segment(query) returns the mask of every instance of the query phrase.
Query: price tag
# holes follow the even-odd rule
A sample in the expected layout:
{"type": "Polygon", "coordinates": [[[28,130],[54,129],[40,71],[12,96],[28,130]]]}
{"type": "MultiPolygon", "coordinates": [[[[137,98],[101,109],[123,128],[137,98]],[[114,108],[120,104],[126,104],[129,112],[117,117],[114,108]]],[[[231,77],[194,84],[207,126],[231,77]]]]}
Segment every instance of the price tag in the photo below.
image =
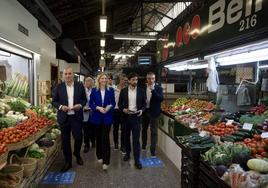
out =
{"type": "Polygon", "coordinates": [[[228,120],[226,124],[227,125],[233,125],[231,124],[235,121],[233,120],[228,120]]]}
{"type": "Polygon", "coordinates": [[[243,129],[248,130],[252,130],[253,124],[248,123],[244,123],[243,128],[243,129]]]}
{"type": "Polygon", "coordinates": [[[262,138],[268,138],[268,132],[263,132],[261,135],[262,138]]]}

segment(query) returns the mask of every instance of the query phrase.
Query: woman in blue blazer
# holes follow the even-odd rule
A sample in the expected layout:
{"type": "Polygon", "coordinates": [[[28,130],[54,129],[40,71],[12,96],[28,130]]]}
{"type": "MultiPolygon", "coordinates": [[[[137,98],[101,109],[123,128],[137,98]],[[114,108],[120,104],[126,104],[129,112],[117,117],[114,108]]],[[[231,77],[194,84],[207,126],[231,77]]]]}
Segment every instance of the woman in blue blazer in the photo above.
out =
{"type": "Polygon", "coordinates": [[[96,153],[98,160],[99,163],[103,163],[103,170],[107,170],[110,162],[110,146],[109,133],[111,125],[113,121],[113,112],[115,105],[115,97],[113,88],[110,88],[107,84],[108,78],[107,80],[107,76],[104,72],[97,76],[96,83],[96,87],[92,89],[92,93],[91,91],[89,106],[92,110],[91,122],[96,126],[96,153]]]}

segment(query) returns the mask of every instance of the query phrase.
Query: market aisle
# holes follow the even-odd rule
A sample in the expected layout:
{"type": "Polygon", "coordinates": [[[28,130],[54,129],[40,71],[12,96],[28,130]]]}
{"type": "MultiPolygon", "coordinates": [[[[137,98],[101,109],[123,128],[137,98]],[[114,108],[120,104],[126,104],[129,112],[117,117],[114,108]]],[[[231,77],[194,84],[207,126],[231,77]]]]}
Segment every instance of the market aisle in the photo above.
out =
{"type": "MultiPolygon", "coordinates": [[[[127,162],[122,161],[122,156],[119,150],[114,151],[112,147],[112,153],[111,164],[107,173],[103,171],[100,164],[98,164],[95,155],[95,149],[93,150],[91,149],[89,153],[82,155],[85,163],[84,166],[77,166],[75,162],[73,163],[74,165],[73,169],[76,173],[75,181],[73,185],[40,185],[39,188],[60,188],[64,187],[77,188],[102,188],[106,187],[123,188],[127,187],[130,188],[135,187],[143,188],[147,187],[160,188],[166,187],[171,188],[176,188],[180,187],[180,176],[179,172],[176,168],[163,153],[159,151],[158,156],[164,163],[164,167],[149,167],[138,170],[134,168],[133,161],[127,162]]],[[[61,152],[55,161],[50,168],[49,171],[58,171],[62,167],[63,163],[63,157],[61,152]]],[[[149,152],[142,152],[142,156],[149,156],[149,152]]]]}

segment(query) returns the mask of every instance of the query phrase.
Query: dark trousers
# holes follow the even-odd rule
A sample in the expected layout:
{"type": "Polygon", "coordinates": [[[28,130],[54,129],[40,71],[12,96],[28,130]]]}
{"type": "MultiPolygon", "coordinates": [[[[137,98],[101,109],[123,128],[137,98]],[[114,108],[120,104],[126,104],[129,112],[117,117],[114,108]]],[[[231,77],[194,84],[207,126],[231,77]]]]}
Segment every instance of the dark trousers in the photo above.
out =
{"type": "Polygon", "coordinates": [[[82,142],[82,122],[77,120],[76,116],[74,115],[68,115],[67,118],[66,122],[62,125],[61,124],[61,129],[62,135],[61,133],[62,140],[63,152],[65,160],[66,163],[72,164],[72,158],[71,139],[71,131],[74,138],[74,154],[76,157],[80,157],[80,153],[82,142]]]}
{"type": "Polygon", "coordinates": [[[126,142],[125,140],[126,147],[126,151],[127,155],[130,155],[131,149],[131,145],[130,138],[132,132],[132,139],[134,158],[136,163],[139,163],[140,153],[140,143],[139,138],[140,140],[141,122],[141,118],[136,116],[137,115],[128,115],[126,118],[126,142]]]}
{"type": "Polygon", "coordinates": [[[150,116],[150,115],[147,109],[143,115],[142,133],[142,147],[145,148],[147,144],[147,134],[149,125],[150,125],[151,139],[151,143],[150,150],[152,154],[155,154],[156,147],[157,143],[158,133],[158,125],[159,117],[154,118],[150,116]]]}
{"type": "Polygon", "coordinates": [[[90,147],[90,141],[94,146],[95,144],[96,137],[95,134],[95,127],[92,123],[88,122],[83,122],[84,136],[84,142],[85,146],[90,147]]]}
{"type": "Polygon", "coordinates": [[[110,138],[109,140],[110,125],[107,125],[101,124],[99,125],[95,125],[96,131],[96,154],[98,159],[103,159],[103,164],[109,165],[110,161],[110,138]]]}
{"type": "Polygon", "coordinates": [[[125,148],[125,143],[124,145],[125,138],[124,140],[125,131],[125,127],[122,120],[122,112],[121,112],[117,109],[115,109],[113,115],[113,132],[114,144],[117,145],[118,145],[119,137],[119,127],[121,127],[121,139],[120,137],[121,144],[121,148],[125,148]]]}

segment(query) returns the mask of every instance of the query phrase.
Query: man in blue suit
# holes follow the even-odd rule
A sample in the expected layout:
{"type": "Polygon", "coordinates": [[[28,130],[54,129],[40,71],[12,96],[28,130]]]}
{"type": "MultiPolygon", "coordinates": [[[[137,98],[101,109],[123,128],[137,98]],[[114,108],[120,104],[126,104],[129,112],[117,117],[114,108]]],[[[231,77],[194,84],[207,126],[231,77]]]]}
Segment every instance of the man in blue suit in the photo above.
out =
{"type": "Polygon", "coordinates": [[[128,87],[123,89],[120,93],[118,105],[121,112],[122,110],[123,114],[123,120],[125,124],[125,144],[126,154],[123,160],[127,162],[130,158],[131,147],[130,142],[130,138],[132,132],[133,154],[134,152],[135,167],[138,169],[142,169],[142,166],[140,162],[140,142],[141,120],[142,114],[145,109],[146,105],[146,98],[144,90],[138,87],[137,88],[138,79],[138,75],[135,73],[130,73],[128,76],[128,83],[129,83],[128,87]]]}
{"type": "Polygon", "coordinates": [[[57,86],[53,91],[52,98],[52,102],[53,106],[57,109],[57,120],[61,128],[61,132],[63,151],[65,162],[64,166],[61,171],[64,172],[69,170],[72,166],[72,160],[71,137],[71,131],[75,140],[74,147],[74,153],[73,153],[77,160],[77,164],[83,165],[83,161],[80,155],[80,153],[82,142],[82,132],[83,112],[83,108],[86,104],[87,100],[84,87],[81,83],[74,81],[74,74],[72,68],[69,67],[64,70],[64,75],[65,81],[57,86]]]}
{"type": "Polygon", "coordinates": [[[152,72],[148,72],[146,78],[147,82],[146,91],[146,109],[144,115],[143,113],[142,143],[142,149],[146,151],[147,139],[147,131],[150,124],[151,138],[151,144],[150,148],[151,156],[155,158],[156,144],[157,146],[158,129],[158,125],[159,117],[161,113],[161,103],[163,100],[163,92],[161,86],[155,84],[155,74],[152,72]]]}

